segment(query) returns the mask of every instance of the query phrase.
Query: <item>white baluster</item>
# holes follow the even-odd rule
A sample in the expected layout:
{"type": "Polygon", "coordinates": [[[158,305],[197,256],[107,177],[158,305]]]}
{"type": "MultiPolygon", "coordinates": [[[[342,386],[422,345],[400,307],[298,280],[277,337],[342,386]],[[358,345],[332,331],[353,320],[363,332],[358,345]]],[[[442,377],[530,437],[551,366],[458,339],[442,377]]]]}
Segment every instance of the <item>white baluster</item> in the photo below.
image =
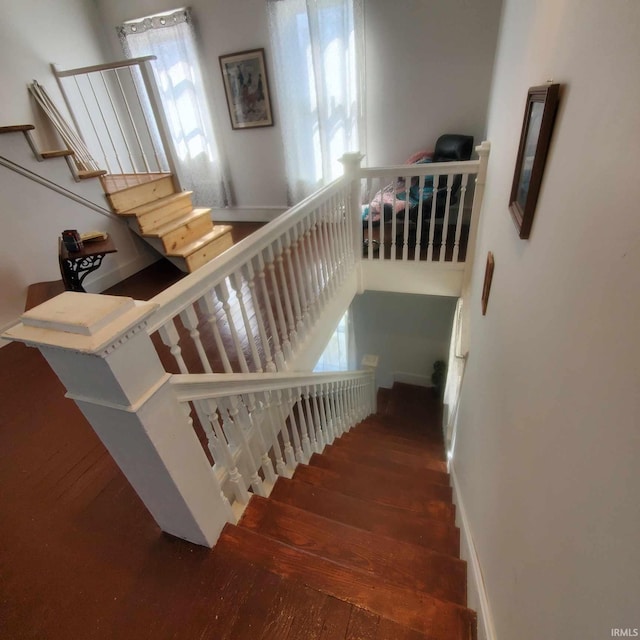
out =
{"type": "Polygon", "coordinates": [[[133,160],[127,138],[124,133],[122,124],[116,108],[109,88],[105,78],[105,71],[100,71],[99,74],[101,78],[103,86],[109,101],[112,113],[118,126],[119,136],[121,142],[123,142],[128,156],[132,172],[136,173],[135,164],[133,160]]]}
{"type": "Polygon", "coordinates": [[[310,296],[309,300],[312,323],[316,322],[319,316],[320,285],[318,278],[318,265],[314,256],[313,243],[311,236],[311,231],[313,223],[312,213],[304,218],[302,225],[302,242],[301,242],[304,266],[303,268],[308,275],[310,296]]]}
{"type": "MultiPolygon", "coordinates": [[[[256,318],[261,342],[265,355],[266,363],[265,370],[270,373],[278,371],[273,361],[272,354],[263,318],[258,295],[255,284],[255,274],[253,269],[252,260],[245,265],[246,274],[250,295],[256,318]]],[[[266,301],[267,306],[270,301],[266,301]]]]}
{"type": "Polygon", "coordinates": [[[179,345],[179,335],[173,320],[169,320],[159,328],[158,332],[163,343],[168,347],[178,366],[180,373],[189,373],[187,366],[182,355],[182,351],[179,345]]]}
{"type": "Polygon", "coordinates": [[[205,373],[212,373],[212,369],[209,362],[206,352],[203,346],[198,328],[199,321],[193,305],[190,305],[180,313],[180,317],[185,328],[189,330],[189,334],[194,343],[205,373]]]}
{"type": "Polygon", "coordinates": [[[310,427],[305,416],[303,402],[303,392],[301,387],[297,389],[298,398],[296,404],[301,429],[302,437],[302,448],[304,453],[305,459],[304,461],[307,462],[312,454],[312,443],[313,433],[311,429],[311,438],[310,436],[310,427]]]}
{"type": "Polygon", "coordinates": [[[328,293],[331,298],[336,292],[335,263],[334,248],[331,239],[331,230],[330,211],[327,203],[323,202],[321,209],[321,234],[324,246],[324,251],[326,258],[328,293]]]}
{"type": "Polygon", "coordinates": [[[369,203],[369,214],[367,218],[368,236],[367,235],[368,241],[366,244],[367,246],[367,258],[372,261],[373,257],[373,250],[374,246],[373,235],[373,217],[372,212],[371,195],[372,181],[370,177],[366,181],[366,196],[369,203]]]}
{"type": "Polygon", "coordinates": [[[405,176],[405,198],[404,221],[403,248],[402,246],[402,261],[408,261],[408,250],[409,228],[410,193],[412,178],[411,176],[405,176]]]}
{"type": "Polygon", "coordinates": [[[279,428],[274,423],[274,413],[276,413],[276,408],[272,402],[271,393],[267,392],[262,393],[263,399],[265,420],[271,433],[271,439],[274,452],[274,456],[276,460],[276,469],[279,476],[287,476],[286,467],[278,438],[279,428]]]}
{"type": "Polygon", "coordinates": [[[296,326],[299,340],[303,340],[305,336],[305,325],[303,319],[303,311],[305,307],[305,301],[304,290],[300,283],[301,272],[299,265],[294,265],[294,262],[297,258],[297,252],[289,230],[282,235],[284,250],[289,276],[289,280],[295,312],[296,326]]]}
{"type": "Polygon", "coordinates": [[[337,438],[343,431],[343,420],[337,398],[337,390],[338,386],[336,382],[328,384],[328,397],[334,424],[334,430],[337,438]]]}
{"type": "Polygon", "coordinates": [[[335,262],[338,284],[341,284],[345,275],[345,271],[346,263],[341,240],[339,233],[340,227],[338,195],[331,196],[330,205],[331,222],[332,242],[334,249],[335,262]]]}
{"type": "Polygon", "coordinates": [[[310,393],[313,407],[313,417],[316,428],[316,435],[319,446],[319,450],[318,453],[321,453],[325,446],[328,442],[325,428],[320,415],[317,387],[314,385],[310,393]]]}
{"type": "Polygon", "coordinates": [[[346,412],[345,407],[342,401],[343,386],[344,382],[343,381],[339,381],[334,384],[335,392],[335,401],[337,413],[339,417],[340,433],[344,433],[348,427],[348,418],[346,412]]]}
{"type": "Polygon", "coordinates": [[[233,371],[227,355],[225,346],[220,333],[214,299],[214,290],[206,294],[197,301],[201,310],[206,317],[212,331],[215,343],[222,362],[224,373],[230,373],[233,371]]]}
{"type": "Polygon", "coordinates": [[[452,174],[448,174],[447,179],[447,189],[445,209],[445,214],[443,222],[442,238],[439,256],[439,262],[444,262],[446,257],[446,246],[448,234],[448,226],[450,214],[450,204],[452,187],[454,175],[452,174]]]}
{"type": "Polygon", "coordinates": [[[284,455],[288,466],[292,469],[294,469],[296,465],[296,461],[294,451],[290,440],[288,428],[286,422],[287,413],[282,406],[282,394],[280,390],[274,391],[276,399],[277,413],[280,419],[280,432],[282,436],[284,448],[284,455]]]}
{"type": "Polygon", "coordinates": [[[304,410],[308,427],[312,442],[313,451],[321,453],[323,446],[321,437],[321,433],[318,429],[318,425],[313,416],[311,405],[309,386],[305,386],[302,395],[304,406],[304,410]]]}
{"type": "MultiPolygon", "coordinates": [[[[397,227],[397,222],[395,213],[396,211],[396,193],[397,177],[392,177],[392,202],[391,209],[392,207],[391,216],[392,227],[391,232],[391,252],[390,257],[392,261],[396,261],[396,249],[397,227]]],[[[384,224],[384,206],[383,208],[383,219],[380,224],[384,224]]]]}
{"type": "Polygon", "coordinates": [[[295,249],[296,262],[301,282],[301,301],[303,305],[303,319],[306,326],[311,327],[315,322],[315,307],[313,306],[314,292],[311,280],[311,267],[307,260],[307,254],[305,244],[305,222],[309,217],[305,217],[300,223],[296,224],[292,232],[297,239],[295,244],[296,250],[295,249]]]}
{"type": "Polygon", "coordinates": [[[454,262],[458,262],[460,239],[463,224],[464,208],[464,203],[466,198],[466,194],[469,174],[463,174],[460,189],[458,212],[456,222],[456,229],[454,245],[454,250],[452,260],[454,262]]]}
{"type": "Polygon", "coordinates": [[[255,433],[257,439],[261,457],[261,465],[266,481],[272,484],[275,483],[276,477],[271,459],[268,454],[269,447],[266,443],[262,429],[257,425],[262,423],[261,418],[264,418],[264,407],[257,407],[254,394],[249,394],[249,401],[250,405],[249,412],[246,412],[246,403],[241,400],[238,403],[239,407],[244,409],[246,416],[242,419],[247,421],[251,433],[255,433]]]}
{"type": "MultiPolygon", "coordinates": [[[[242,504],[246,504],[249,499],[248,491],[245,482],[236,465],[224,432],[220,424],[218,416],[217,405],[213,399],[204,400],[204,408],[207,414],[209,421],[213,428],[219,443],[224,459],[224,465],[227,469],[236,500],[242,504]]],[[[221,412],[223,421],[226,427],[226,422],[224,412],[221,412]]]]}
{"type": "Polygon", "coordinates": [[[216,294],[220,300],[228,323],[232,339],[236,352],[240,366],[241,371],[244,373],[248,373],[249,369],[245,358],[240,340],[235,326],[235,322],[231,312],[229,301],[229,291],[226,283],[224,280],[215,287],[216,294]]]}
{"type": "Polygon", "coordinates": [[[284,268],[284,252],[282,246],[282,241],[279,237],[275,242],[276,258],[276,264],[278,268],[278,274],[280,277],[280,289],[284,298],[284,308],[287,314],[287,324],[289,328],[289,336],[291,340],[291,344],[295,350],[298,348],[298,333],[296,327],[296,322],[291,303],[291,297],[289,294],[289,286],[284,268]]]}
{"type": "MultiPolygon", "coordinates": [[[[273,311],[272,304],[266,281],[265,265],[262,253],[259,253],[257,257],[258,265],[258,275],[270,329],[270,333],[273,340],[275,361],[277,370],[280,371],[286,370],[286,364],[276,322],[273,311]]],[[[275,296],[279,314],[282,320],[281,324],[284,328],[285,332],[282,336],[286,338],[286,327],[280,304],[277,290],[274,288],[274,296],[275,296]]],[[[289,353],[290,351],[290,343],[289,345],[289,353]]]]}
{"type": "Polygon", "coordinates": [[[254,370],[259,373],[263,372],[262,365],[256,344],[253,328],[250,322],[242,290],[242,280],[241,273],[236,270],[229,278],[231,285],[234,290],[239,305],[247,339],[250,349],[254,366],[254,370]]]}
{"type": "Polygon", "coordinates": [[[238,436],[240,448],[250,474],[251,484],[254,493],[266,498],[266,493],[260,477],[258,473],[258,467],[249,444],[245,427],[240,417],[240,413],[238,409],[238,400],[235,396],[227,399],[218,401],[223,410],[223,417],[227,412],[236,428],[238,436]]]}
{"type": "Polygon", "coordinates": [[[294,443],[294,447],[296,460],[300,463],[306,462],[306,458],[302,450],[300,434],[294,410],[294,403],[293,396],[291,389],[287,389],[285,393],[287,403],[286,406],[286,412],[288,416],[289,422],[294,443]]]}
{"type": "Polygon", "coordinates": [[[418,184],[419,190],[419,199],[417,213],[416,244],[414,252],[414,261],[419,261],[420,257],[422,237],[423,215],[423,202],[424,188],[426,176],[420,176],[418,184]]]}
{"type": "Polygon", "coordinates": [[[380,234],[379,249],[378,260],[385,260],[385,235],[384,212],[384,192],[385,186],[383,177],[378,178],[378,191],[380,194],[380,211],[379,234],[380,234]]]}
{"type": "MultiPolygon", "coordinates": [[[[222,455],[220,447],[210,422],[208,414],[203,408],[203,403],[200,401],[194,401],[194,407],[200,424],[207,439],[207,446],[213,460],[214,464],[218,462],[222,459],[222,455]]],[[[189,403],[183,403],[183,407],[188,420],[193,429],[193,420],[190,414],[190,407],[189,403]]]]}
{"type": "Polygon", "coordinates": [[[427,255],[427,261],[429,262],[433,260],[433,248],[435,228],[436,218],[436,208],[440,187],[440,176],[433,175],[433,187],[431,209],[430,215],[429,236],[427,255]]]}
{"type": "Polygon", "coordinates": [[[295,330],[291,336],[288,330],[283,308],[282,299],[280,292],[280,286],[278,283],[278,275],[276,272],[276,260],[271,244],[267,248],[267,269],[269,269],[269,276],[271,279],[271,284],[276,301],[276,310],[278,313],[278,321],[280,325],[280,333],[282,336],[282,348],[284,352],[284,356],[287,361],[291,359],[295,345],[295,330]]]}
{"type": "Polygon", "coordinates": [[[323,384],[316,387],[319,398],[319,403],[320,415],[324,430],[325,440],[327,444],[331,444],[334,440],[335,436],[332,425],[330,422],[330,416],[328,416],[326,409],[326,394],[323,384]]]}
{"type": "Polygon", "coordinates": [[[311,234],[312,245],[315,255],[315,261],[317,265],[317,269],[319,289],[319,293],[320,309],[325,306],[328,298],[327,275],[326,258],[324,250],[320,226],[321,224],[319,210],[314,210],[312,214],[312,220],[313,224],[311,234]]]}

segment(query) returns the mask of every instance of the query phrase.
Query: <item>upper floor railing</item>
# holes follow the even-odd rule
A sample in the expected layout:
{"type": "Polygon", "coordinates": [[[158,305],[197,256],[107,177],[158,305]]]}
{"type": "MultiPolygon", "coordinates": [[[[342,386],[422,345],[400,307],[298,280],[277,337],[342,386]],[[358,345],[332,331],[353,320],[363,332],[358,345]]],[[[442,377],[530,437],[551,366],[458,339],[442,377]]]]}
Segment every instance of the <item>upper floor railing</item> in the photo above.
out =
{"type": "Polygon", "coordinates": [[[98,165],[112,174],[161,173],[169,172],[176,175],[176,165],[166,116],[161,106],[160,98],[151,63],[155,56],[146,56],[112,63],[65,70],[61,70],[52,64],[52,69],[78,132],[98,165]]]}

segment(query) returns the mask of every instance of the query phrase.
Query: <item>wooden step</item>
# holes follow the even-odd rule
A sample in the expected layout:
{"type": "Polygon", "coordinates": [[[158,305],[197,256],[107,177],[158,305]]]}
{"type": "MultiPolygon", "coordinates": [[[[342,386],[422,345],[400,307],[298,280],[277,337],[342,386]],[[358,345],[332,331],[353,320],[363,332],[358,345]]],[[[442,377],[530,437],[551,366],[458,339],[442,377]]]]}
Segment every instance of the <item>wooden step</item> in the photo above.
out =
{"type": "Polygon", "coordinates": [[[432,640],[471,640],[474,636],[476,617],[474,612],[462,606],[449,602],[439,600],[423,593],[397,587],[367,573],[345,567],[326,559],[305,552],[243,528],[226,524],[216,546],[216,552],[239,558],[258,565],[279,576],[302,583],[316,590],[339,599],[427,635],[432,640]]]}
{"type": "Polygon", "coordinates": [[[319,467],[336,473],[352,481],[356,479],[363,483],[369,483],[371,490],[380,493],[390,490],[394,495],[400,491],[409,501],[439,500],[450,503],[452,499],[452,488],[447,484],[420,481],[416,474],[393,471],[383,466],[369,466],[358,461],[346,461],[327,457],[323,455],[313,454],[308,462],[309,466],[319,467]]]}
{"type": "Polygon", "coordinates": [[[211,219],[211,209],[205,208],[199,208],[193,210],[188,214],[155,229],[149,233],[144,235],[161,238],[164,249],[168,254],[204,236],[213,230],[213,223],[211,219]]]}
{"type": "Polygon", "coordinates": [[[121,215],[126,216],[135,217],[141,234],[152,234],[156,229],[184,216],[192,211],[193,207],[191,199],[192,192],[187,191],[170,195],[136,207],[129,211],[121,212],[121,215]]]}
{"type": "Polygon", "coordinates": [[[386,506],[390,506],[433,519],[440,519],[452,525],[455,521],[455,507],[445,500],[416,498],[415,494],[404,491],[405,487],[382,487],[382,483],[370,483],[367,478],[349,476],[345,478],[338,473],[323,468],[304,465],[298,465],[293,477],[298,480],[314,486],[319,486],[348,495],[386,506]]]}
{"type": "Polygon", "coordinates": [[[297,480],[280,477],[277,481],[270,495],[270,499],[279,501],[333,520],[387,537],[418,545],[452,556],[459,556],[460,535],[458,528],[448,522],[429,518],[401,509],[363,500],[314,485],[310,491],[306,483],[297,480]]]}
{"type": "Polygon", "coordinates": [[[175,192],[172,176],[168,174],[159,174],[159,177],[151,178],[145,182],[128,187],[118,191],[112,192],[107,191],[108,187],[105,188],[108,200],[112,208],[116,212],[128,212],[137,207],[160,199],[170,195],[175,192]]]}
{"type": "Polygon", "coordinates": [[[85,171],[77,171],[77,175],[80,180],[92,179],[93,178],[101,177],[107,174],[107,170],[93,170],[91,171],[87,170],[85,171]]]}
{"type": "Polygon", "coordinates": [[[445,461],[428,455],[423,452],[415,452],[408,453],[404,451],[399,451],[389,447],[385,443],[374,440],[357,441],[343,437],[349,434],[345,434],[332,443],[335,447],[363,453],[374,456],[410,467],[429,469],[446,473],[447,471],[447,465],[445,461]]]}
{"type": "Polygon", "coordinates": [[[441,423],[431,425],[427,422],[423,421],[417,421],[415,425],[408,424],[406,421],[402,421],[390,416],[386,416],[372,415],[357,426],[359,430],[384,433],[413,441],[443,442],[443,437],[441,423]]]}
{"type": "Polygon", "coordinates": [[[386,447],[409,454],[418,455],[422,454],[432,457],[437,460],[444,460],[445,456],[444,445],[427,442],[408,442],[396,436],[383,434],[379,434],[373,435],[364,431],[359,431],[357,427],[341,436],[347,441],[351,441],[355,444],[360,442],[365,443],[372,442],[381,447],[386,447]]]}
{"type": "Polygon", "coordinates": [[[49,159],[70,156],[74,155],[73,151],[69,149],[61,149],[57,150],[53,150],[43,151],[40,154],[43,159],[49,159]]]}
{"type": "MultiPolygon", "coordinates": [[[[237,555],[226,556],[214,550],[216,587],[220,584],[219,596],[210,601],[205,638],[211,640],[254,640],[261,639],[284,640],[316,639],[320,640],[425,640],[426,636],[394,622],[302,584],[275,574],[237,555]]],[[[202,618],[207,612],[197,611],[198,617],[202,618]]],[[[190,612],[189,621],[195,617],[190,612]]]]}
{"type": "Polygon", "coordinates": [[[334,445],[327,445],[321,454],[329,459],[350,463],[354,463],[377,469],[381,469],[405,476],[406,477],[411,476],[412,480],[417,483],[435,484],[449,486],[450,482],[448,474],[442,471],[437,471],[430,469],[406,465],[391,461],[380,456],[363,452],[358,449],[353,449],[350,447],[341,447],[334,445]]]}
{"type": "Polygon", "coordinates": [[[35,129],[35,126],[31,124],[23,124],[19,125],[14,125],[4,126],[0,127],[0,134],[9,133],[30,131],[35,129]]]}
{"type": "Polygon", "coordinates": [[[232,227],[228,225],[215,225],[212,231],[198,239],[184,246],[166,253],[167,255],[184,258],[188,271],[192,272],[233,246],[233,240],[231,232],[232,227]]]}
{"type": "Polygon", "coordinates": [[[352,567],[379,577],[392,584],[429,594],[440,599],[466,606],[466,563],[461,560],[414,545],[378,535],[275,501],[253,496],[243,516],[239,526],[276,539],[284,543],[331,560],[347,567],[352,567]]]}

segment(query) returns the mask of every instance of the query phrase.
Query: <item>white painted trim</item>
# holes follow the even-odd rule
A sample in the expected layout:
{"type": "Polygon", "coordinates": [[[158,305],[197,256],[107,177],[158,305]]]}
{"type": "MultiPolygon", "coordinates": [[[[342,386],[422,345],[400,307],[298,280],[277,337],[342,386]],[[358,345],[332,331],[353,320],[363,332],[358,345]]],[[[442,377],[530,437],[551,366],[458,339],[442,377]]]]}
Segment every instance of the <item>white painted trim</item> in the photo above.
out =
{"type": "Polygon", "coordinates": [[[217,223],[224,222],[270,222],[286,211],[290,207],[284,206],[260,206],[232,207],[212,209],[211,214],[212,219],[217,223]]]}
{"type": "Polygon", "coordinates": [[[407,372],[392,372],[394,382],[408,384],[423,387],[433,387],[430,376],[423,375],[407,372]]]}
{"type": "Polygon", "coordinates": [[[455,471],[453,461],[449,461],[449,471],[452,483],[453,495],[453,500],[456,506],[456,525],[460,527],[461,537],[461,558],[466,559],[469,571],[468,575],[468,602],[478,602],[478,640],[497,640],[495,629],[481,567],[469,521],[455,471]]]}

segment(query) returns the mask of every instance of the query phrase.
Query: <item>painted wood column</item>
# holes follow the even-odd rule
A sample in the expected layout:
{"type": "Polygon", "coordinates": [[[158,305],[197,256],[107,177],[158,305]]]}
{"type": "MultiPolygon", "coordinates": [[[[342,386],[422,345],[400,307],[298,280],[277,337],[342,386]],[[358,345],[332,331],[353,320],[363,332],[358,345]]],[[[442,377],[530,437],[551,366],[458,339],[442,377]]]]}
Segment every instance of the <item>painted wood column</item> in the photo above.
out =
{"type": "Polygon", "coordinates": [[[138,302],[122,297],[67,292],[25,313],[22,322],[5,333],[4,337],[39,349],[67,389],[67,397],[74,400],[163,531],[200,545],[213,547],[225,522],[233,520],[233,516],[205,454],[170,384],[170,374],[166,373],[146,331],[146,321],[157,305],[138,302]]]}

